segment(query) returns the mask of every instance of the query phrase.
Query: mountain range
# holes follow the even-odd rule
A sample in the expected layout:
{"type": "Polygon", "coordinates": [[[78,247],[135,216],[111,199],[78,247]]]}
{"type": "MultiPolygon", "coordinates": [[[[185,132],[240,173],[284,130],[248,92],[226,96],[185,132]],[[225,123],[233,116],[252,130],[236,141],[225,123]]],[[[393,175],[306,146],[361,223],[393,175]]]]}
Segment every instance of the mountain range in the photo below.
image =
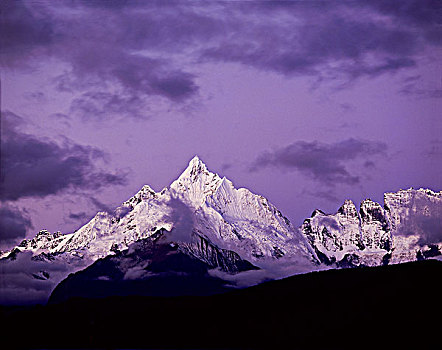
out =
{"type": "Polygon", "coordinates": [[[301,227],[296,227],[267,199],[244,188],[237,189],[230,180],[209,171],[206,166],[198,157],[194,157],[179,178],[158,193],[147,185],[112,212],[100,212],[89,222],[73,233],[65,234],[40,231],[34,238],[25,240],[0,256],[2,275],[0,303],[33,303],[65,300],[73,296],[144,295],[201,295],[214,294],[296,274],[331,268],[374,266],[394,264],[440,257],[442,248],[441,220],[442,206],[442,193],[426,189],[407,189],[392,193],[385,193],[383,206],[366,198],[358,209],[352,201],[346,200],[334,215],[315,210],[303,223],[301,227]]]}

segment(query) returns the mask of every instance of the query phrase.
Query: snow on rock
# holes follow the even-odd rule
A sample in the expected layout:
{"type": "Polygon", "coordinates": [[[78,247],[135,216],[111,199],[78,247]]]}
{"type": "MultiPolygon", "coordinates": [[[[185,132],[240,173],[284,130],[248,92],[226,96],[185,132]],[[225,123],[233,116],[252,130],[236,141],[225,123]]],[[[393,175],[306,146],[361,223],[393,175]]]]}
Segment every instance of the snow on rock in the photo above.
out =
{"type": "Polygon", "coordinates": [[[371,266],[392,263],[398,263],[436,256],[440,254],[442,247],[441,215],[442,211],[442,192],[435,192],[425,189],[415,190],[411,188],[407,190],[401,190],[396,193],[385,193],[384,198],[384,207],[377,203],[367,199],[362,202],[358,213],[356,207],[348,199],[336,214],[325,214],[318,210],[314,211],[311,218],[306,219],[301,229],[303,233],[307,238],[323,263],[332,264],[336,262],[338,266],[355,266],[364,265],[371,266]]]}
{"type": "Polygon", "coordinates": [[[342,260],[346,254],[363,249],[364,247],[360,230],[360,222],[357,210],[352,201],[348,200],[339,208],[337,213],[333,215],[327,215],[318,210],[314,211],[311,218],[305,220],[301,228],[302,231],[316,251],[321,262],[329,264],[342,260]]]}
{"type": "Polygon", "coordinates": [[[196,155],[189,163],[188,167],[184,171],[177,180],[174,181],[170,186],[170,192],[176,197],[182,200],[187,204],[195,208],[201,207],[206,201],[207,197],[215,193],[222,181],[222,179],[216,174],[209,171],[204,163],[196,155]]]}

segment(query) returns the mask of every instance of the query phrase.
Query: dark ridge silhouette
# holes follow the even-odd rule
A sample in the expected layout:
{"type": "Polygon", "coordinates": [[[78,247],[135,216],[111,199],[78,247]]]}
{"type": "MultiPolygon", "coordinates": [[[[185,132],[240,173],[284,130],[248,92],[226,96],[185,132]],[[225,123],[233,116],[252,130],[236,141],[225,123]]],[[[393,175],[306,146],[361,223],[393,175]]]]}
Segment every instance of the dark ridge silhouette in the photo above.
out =
{"type": "Polygon", "coordinates": [[[214,262],[205,262],[191,255],[174,244],[159,243],[148,238],[134,243],[125,251],[116,251],[116,255],[111,255],[96,261],[90,266],[81,271],[71,274],[56,287],[49,298],[49,303],[57,303],[68,300],[73,297],[100,298],[112,296],[160,296],[167,297],[187,295],[208,295],[222,293],[232,289],[228,282],[210,275],[207,270],[215,268],[222,268],[227,272],[236,272],[259,269],[249,262],[240,258],[237,254],[230,251],[213,248],[214,262]]]}
{"type": "Polygon", "coordinates": [[[210,296],[152,297],[133,296],[98,298],[73,298],[65,302],[31,307],[1,307],[2,344],[23,348],[189,348],[195,349],[208,348],[324,349],[359,349],[363,348],[382,349],[412,349],[437,347],[442,329],[442,319],[440,315],[440,281],[442,274],[442,261],[426,260],[397,265],[316,272],[264,283],[253,287],[210,296]]]}

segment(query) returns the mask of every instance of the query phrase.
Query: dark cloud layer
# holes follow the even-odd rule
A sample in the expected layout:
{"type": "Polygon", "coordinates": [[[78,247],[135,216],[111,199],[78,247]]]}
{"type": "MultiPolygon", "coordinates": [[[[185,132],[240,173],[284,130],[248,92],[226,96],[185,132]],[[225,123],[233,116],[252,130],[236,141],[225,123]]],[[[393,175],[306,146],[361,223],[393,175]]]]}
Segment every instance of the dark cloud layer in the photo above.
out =
{"type": "Polygon", "coordinates": [[[365,76],[376,76],[416,66],[420,56],[425,49],[442,43],[441,2],[434,0],[412,0],[390,1],[375,0],[346,2],[338,1],[250,2],[72,1],[58,2],[50,6],[37,2],[9,1],[2,2],[1,40],[2,50],[0,57],[3,66],[16,69],[47,62],[50,57],[66,65],[67,69],[54,81],[59,89],[82,93],[73,100],[72,111],[87,117],[115,115],[128,115],[143,116],[151,98],[160,97],[172,102],[184,102],[198,95],[199,88],[194,75],[185,68],[200,62],[234,62],[287,75],[307,75],[316,77],[320,81],[327,79],[350,80],[365,76]]]}
{"type": "Polygon", "coordinates": [[[271,151],[264,152],[253,162],[251,170],[258,170],[263,167],[274,166],[285,169],[293,170],[297,170],[319,182],[332,185],[336,183],[357,184],[360,180],[359,176],[351,173],[347,168],[347,162],[358,159],[365,160],[376,155],[385,154],[387,146],[383,143],[363,140],[357,140],[351,138],[340,142],[329,144],[322,143],[317,141],[310,142],[300,141],[295,142],[288,146],[271,151]]]}
{"type": "Polygon", "coordinates": [[[7,243],[14,240],[18,238],[24,238],[26,234],[27,230],[33,227],[30,219],[26,212],[15,207],[10,205],[5,204],[1,204],[0,209],[0,243],[7,243]]]}
{"type": "Polygon", "coordinates": [[[394,18],[411,29],[420,32],[425,39],[432,43],[440,45],[442,42],[442,2],[438,0],[405,0],[401,1],[381,0],[375,0],[362,3],[365,6],[373,8],[380,13],[394,18]]]}
{"type": "Polygon", "coordinates": [[[264,69],[276,71],[288,75],[313,75],[323,78],[335,78],[340,75],[353,79],[362,76],[374,76],[408,67],[415,66],[413,55],[418,45],[416,37],[406,30],[386,27],[368,20],[349,18],[340,14],[330,13],[323,14],[306,11],[299,17],[296,12],[290,13],[292,25],[282,26],[268,21],[255,26],[258,35],[253,36],[246,32],[238,33],[242,40],[226,41],[221,45],[206,50],[205,55],[216,60],[238,62],[264,69]]]}
{"type": "Polygon", "coordinates": [[[4,1],[0,4],[1,16],[0,27],[2,35],[0,35],[0,42],[2,50],[0,52],[0,62],[3,67],[26,67],[35,56],[46,55],[50,53],[47,50],[55,43],[55,37],[53,25],[49,16],[37,6],[30,9],[21,1],[4,1]]]}
{"type": "Polygon", "coordinates": [[[113,173],[96,168],[96,162],[104,159],[105,155],[102,151],[92,147],[75,144],[69,141],[60,144],[50,140],[23,133],[18,129],[22,122],[21,118],[10,112],[3,112],[2,117],[1,158],[1,169],[0,200],[15,200],[25,197],[42,197],[69,189],[82,190],[98,189],[110,185],[120,185],[125,183],[125,173],[113,173]]]}
{"type": "MultiPolygon", "coordinates": [[[[121,11],[121,2],[94,2],[96,6],[86,7],[85,2],[59,2],[49,7],[43,3],[16,1],[7,1],[2,3],[1,38],[2,50],[0,54],[0,61],[3,67],[21,70],[47,63],[51,59],[66,65],[64,72],[54,80],[55,86],[64,91],[82,92],[82,96],[75,98],[72,109],[85,118],[118,115],[140,115],[140,111],[148,106],[148,96],[161,97],[173,102],[181,102],[194,96],[198,91],[193,75],[182,70],[180,66],[170,62],[169,55],[162,53],[159,58],[154,58],[158,53],[156,46],[163,45],[165,35],[171,41],[178,37],[179,30],[162,35],[160,26],[165,24],[168,19],[159,22],[156,16],[165,17],[153,10],[147,8],[156,5],[145,3],[143,16],[133,12],[121,11]],[[135,106],[139,113],[132,113],[135,106]]],[[[172,21],[181,17],[177,14],[168,16],[172,21]]]]}
{"type": "Polygon", "coordinates": [[[205,56],[216,61],[236,62],[262,69],[271,70],[288,75],[309,75],[317,77],[318,81],[326,79],[351,80],[365,76],[372,77],[416,66],[421,53],[433,45],[440,45],[442,36],[441,5],[440,1],[390,1],[330,1],[324,2],[304,1],[248,2],[240,4],[241,12],[236,18],[236,23],[242,22],[244,26],[236,26],[234,35],[228,36],[219,45],[213,45],[205,50],[205,56]]]}

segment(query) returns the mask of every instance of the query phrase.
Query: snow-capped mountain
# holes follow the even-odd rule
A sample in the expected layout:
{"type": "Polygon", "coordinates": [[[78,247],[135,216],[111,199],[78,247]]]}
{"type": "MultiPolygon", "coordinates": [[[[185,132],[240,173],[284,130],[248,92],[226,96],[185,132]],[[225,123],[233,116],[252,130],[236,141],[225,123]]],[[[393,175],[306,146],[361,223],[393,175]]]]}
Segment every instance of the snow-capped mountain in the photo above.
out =
{"type": "MultiPolygon", "coordinates": [[[[259,267],[261,262],[286,257],[294,257],[305,261],[312,266],[318,263],[316,255],[301,232],[275,207],[265,198],[255,194],[244,188],[236,189],[230,181],[209,171],[205,165],[198,157],[194,157],[179,178],[168,187],[157,193],[146,185],[136,194],[125,202],[112,213],[100,212],[89,222],[74,233],[63,235],[41,231],[33,240],[26,240],[9,252],[4,253],[2,264],[12,260],[24,253],[32,254],[32,261],[39,261],[40,265],[46,262],[51,265],[56,262],[64,265],[63,273],[48,278],[49,283],[57,283],[68,274],[75,272],[89,266],[97,260],[127,249],[135,242],[153,237],[160,232],[166,232],[165,236],[172,243],[179,245],[180,251],[205,263],[212,268],[217,268],[227,273],[236,273],[228,266],[235,266],[235,261],[243,260],[259,267]]],[[[43,270],[41,266],[33,274],[41,274],[43,270]]]]}
{"type": "Polygon", "coordinates": [[[66,253],[80,255],[93,260],[106,256],[116,249],[120,250],[125,249],[133,242],[152,236],[156,231],[163,229],[170,232],[171,240],[180,242],[189,249],[198,249],[201,238],[222,248],[231,250],[248,259],[254,260],[264,257],[280,257],[286,254],[301,254],[314,261],[315,257],[306,240],[282,213],[265,198],[255,194],[244,188],[236,189],[230,181],[208,171],[206,166],[198,157],[194,157],[180,177],[168,187],[157,193],[146,185],[134,196],[117,208],[114,213],[99,212],[92,220],[74,233],[66,235],[54,234],[42,231],[32,240],[22,242],[16,249],[23,251],[30,250],[35,254],[45,253],[54,254],[66,253]]]}
{"type": "MultiPolygon", "coordinates": [[[[69,274],[87,268],[100,259],[116,256],[112,261],[117,266],[123,266],[119,259],[132,262],[137,260],[140,264],[130,269],[148,269],[149,261],[121,254],[140,242],[154,241],[161,235],[161,244],[169,244],[174,247],[173,254],[183,254],[205,265],[208,270],[215,269],[231,275],[241,271],[260,268],[276,270],[283,265],[285,275],[310,271],[327,266],[344,266],[376,265],[414,260],[440,254],[442,245],[439,241],[441,224],[442,192],[436,193],[429,190],[403,190],[396,193],[385,193],[384,207],[368,199],[362,202],[359,209],[348,199],[335,214],[326,214],[319,210],[314,211],[311,218],[306,219],[300,228],[294,227],[286,217],[264,197],[254,194],[245,188],[235,188],[231,181],[209,171],[206,166],[198,157],[194,157],[181,175],[169,186],[157,193],[147,185],[112,213],[100,212],[89,222],[75,232],[66,235],[41,231],[33,239],[25,240],[12,250],[2,254],[0,262],[5,272],[10,266],[13,271],[24,265],[26,269],[25,274],[30,278],[47,284],[46,298],[55,286],[69,274]],[[29,258],[24,262],[17,262],[25,256],[29,258]]],[[[9,279],[6,273],[3,280],[9,279]]]]}
{"type": "Polygon", "coordinates": [[[442,192],[435,192],[425,189],[409,189],[393,193],[384,193],[384,206],[367,199],[361,203],[359,213],[353,202],[348,200],[340,207],[337,213],[328,215],[318,210],[314,211],[311,217],[305,220],[301,228],[322,263],[329,264],[336,263],[343,266],[376,265],[392,263],[399,263],[439,255],[442,248],[441,233],[442,192]]]}

